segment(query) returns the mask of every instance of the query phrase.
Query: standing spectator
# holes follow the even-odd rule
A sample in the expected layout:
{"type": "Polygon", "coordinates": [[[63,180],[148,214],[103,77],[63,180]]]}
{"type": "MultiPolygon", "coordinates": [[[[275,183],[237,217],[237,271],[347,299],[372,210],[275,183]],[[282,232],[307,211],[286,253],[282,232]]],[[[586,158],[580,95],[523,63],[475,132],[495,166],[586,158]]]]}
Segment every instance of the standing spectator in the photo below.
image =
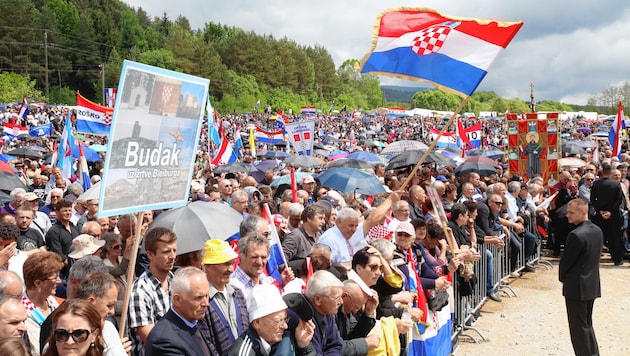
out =
{"type": "Polygon", "coordinates": [[[173,231],[159,226],[150,230],[146,235],[144,241],[149,264],[148,269],[133,283],[129,305],[129,312],[128,327],[133,344],[132,355],[139,356],[144,355],[144,345],[150,332],[160,318],[164,316],[170,307],[169,288],[169,281],[172,277],[171,271],[174,265],[176,254],[177,237],[173,231]]]}
{"type": "Polygon", "coordinates": [[[13,296],[4,295],[0,295],[0,340],[13,337],[22,339],[25,335],[27,330],[24,322],[27,320],[27,312],[23,305],[21,304],[19,299],[13,296]]]}
{"type": "Polygon", "coordinates": [[[72,213],[72,207],[73,203],[71,201],[63,199],[58,202],[55,207],[57,218],[55,223],[50,229],[46,235],[46,245],[49,251],[57,253],[61,257],[65,267],[62,270],[62,280],[66,277],[71,263],[68,258],[68,254],[71,252],[72,240],[80,234],[79,230],[75,226],[70,220],[72,213]]]}
{"type": "Polygon", "coordinates": [[[158,322],[148,335],[145,350],[146,355],[176,355],[197,356],[210,355],[210,350],[197,327],[198,321],[203,319],[209,303],[209,284],[203,272],[195,267],[185,267],[176,272],[171,282],[172,305],[169,311],[158,322]]]}
{"type": "Polygon", "coordinates": [[[246,300],[241,290],[230,285],[230,277],[234,271],[235,260],[238,256],[226,241],[211,239],[206,242],[203,263],[205,273],[210,285],[210,304],[202,322],[199,326],[202,334],[211,351],[212,356],[223,355],[245,329],[249,327],[248,313],[246,300]]]}
{"type": "Polygon", "coordinates": [[[11,191],[10,196],[13,199],[0,208],[0,214],[9,214],[15,216],[17,213],[17,209],[22,206],[24,200],[23,199],[26,192],[23,188],[16,188],[11,191]]]}
{"type": "Polygon", "coordinates": [[[601,229],[588,220],[588,206],[586,202],[580,199],[575,199],[568,204],[567,211],[567,217],[569,222],[578,226],[567,237],[564,254],[560,260],[559,271],[559,279],[563,284],[563,295],[565,299],[571,339],[573,346],[576,355],[598,355],[599,351],[592,321],[592,315],[594,300],[601,296],[600,277],[599,273],[600,263],[600,255],[603,243],[603,234],[601,229]]]}
{"type": "Polygon", "coordinates": [[[612,166],[606,162],[602,166],[602,177],[594,182],[591,192],[591,203],[595,212],[592,222],[598,226],[603,231],[606,245],[609,249],[613,263],[617,266],[623,264],[623,257],[624,251],[622,235],[622,230],[623,218],[620,212],[620,207],[624,199],[620,182],[611,179],[612,166]]]}
{"type": "Polygon", "coordinates": [[[103,355],[104,347],[102,334],[103,326],[103,320],[96,307],[92,304],[83,300],[76,299],[63,303],[55,315],[52,321],[54,333],[49,348],[44,354],[46,356],[54,356],[74,354],[80,356],[94,356],[103,355]]]}

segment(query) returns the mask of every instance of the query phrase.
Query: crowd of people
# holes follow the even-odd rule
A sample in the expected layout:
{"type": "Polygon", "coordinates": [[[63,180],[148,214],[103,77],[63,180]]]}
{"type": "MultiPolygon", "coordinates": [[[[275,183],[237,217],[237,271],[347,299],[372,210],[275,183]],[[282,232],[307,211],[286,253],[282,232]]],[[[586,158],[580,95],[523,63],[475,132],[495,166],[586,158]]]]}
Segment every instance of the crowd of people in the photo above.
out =
{"type": "MultiPolygon", "coordinates": [[[[389,193],[372,196],[345,194],[321,185],[315,170],[293,167],[307,173],[299,182],[296,200],[289,184],[271,184],[292,167],[279,160],[258,179],[244,173],[215,174],[207,151],[201,149],[197,158],[190,199],[226,204],[243,216],[236,243],[209,239],[202,250],[179,255],[177,232],[150,224],[159,211],[98,218],[98,199],[82,200],[83,187],[73,178],[63,177],[60,169],[39,160],[20,159],[9,163],[26,187],[11,189],[9,201],[0,209],[0,316],[0,354],[59,355],[146,355],[398,355],[413,348],[419,325],[440,326],[437,317],[429,318],[448,308],[436,296],[452,290],[453,273],[466,274],[466,268],[482,258],[492,266],[491,246],[510,254],[510,276],[517,279],[524,273],[534,273],[537,245],[544,242],[559,257],[577,220],[566,212],[569,206],[587,207],[591,220],[601,229],[614,265],[621,265],[625,257],[629,182],[627,175],[630,156],[612,159],[605,151],[600,164],[561,172],[557,184],[547,188],[539,176],[525,180],[516,172],[498,172],[485,177],[475,172],[457,176],[451,166],[423,165],[403,187],[410,169],[386,170],[383,162],[366,171],[375,175],[389,193]],[[281,267],[279,279],[266,273],[271,250],[270,234],[278,234],[287,263],[281,267]],[[128,281],[127,274],[134,252],[139,254],[134,278],[128,281]],[[125,326],[121,322],[126,287],[131,289],[125,326]],[[442,204],[447,214],[446,222],[435,214],[434,204],[442,204]],[[272,211],[272,225],[262,216],[266,205],[272,211]],[[426,190],[435,190],[442,201],[430,200],[426,190]],[[141,251],[132,251],[136,237],[142,239],[141,251]],[[547,208],[542,201],[556,192],[556,197],[547,208]],[[524,255],[525,266],[516,264],[519,255],[524,255]],[[139,223],[140,236],[134,236],[139,223]],[[574,203],[577,198],[588,204],[574,203]]],[[[366,140],[375,132],[389,132],[385,140],[408,139],[430,140],[425,125],[438,125],[438,118],[404,118],[386,123],[319,117],[317,139],[334,138],[340,148],[373,150],[367,143],[352,146],[350,136],[366,140]]],[[[502,302],[489,269],[484,288],[488,302],[502,302]]],[[[503,122],[490,120],[484,128],[501,145],[503,122]]],[[[10,141],[2,148],[43,144],[41,140],[10,141]]],[[[95,183],[102,173],[102,161],[92,163],[90,175],[95,183]]],[[[441,355],[451,352],[451,338],[435,346],[441,355]]],[[[242,161],[257,163],[262,159],[244,150],[242,161]]],[[[254,118],[242,116],[234,119],[245,124],[254,118]]],[[[207,147],[207,136],[202,136],[201,147],[207,147]]]]}

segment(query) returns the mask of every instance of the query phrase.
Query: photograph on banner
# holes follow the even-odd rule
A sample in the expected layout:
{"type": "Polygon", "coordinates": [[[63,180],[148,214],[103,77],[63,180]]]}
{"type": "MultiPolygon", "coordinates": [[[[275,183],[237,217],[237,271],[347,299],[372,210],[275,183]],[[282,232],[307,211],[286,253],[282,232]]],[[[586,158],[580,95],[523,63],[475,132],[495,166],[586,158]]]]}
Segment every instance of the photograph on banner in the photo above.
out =
{"type": "Polygon", "coordinates": [[[285,124],[285,130],[291,145],[298,155],[303,155],[310,156],[313,151],[313,141],[315,121],[309,120],[311,121],[298,122],[287,124],[285,124]]]}
{"type": "Polygon", "coordinates": [[[99,216],[106,216],[130,213],[146,210],[171,208],[185,205],[187,201],[194,160],[208,91],[209,80],[125,60],[121,73],[102,182],[99,209],[99,216]]]}

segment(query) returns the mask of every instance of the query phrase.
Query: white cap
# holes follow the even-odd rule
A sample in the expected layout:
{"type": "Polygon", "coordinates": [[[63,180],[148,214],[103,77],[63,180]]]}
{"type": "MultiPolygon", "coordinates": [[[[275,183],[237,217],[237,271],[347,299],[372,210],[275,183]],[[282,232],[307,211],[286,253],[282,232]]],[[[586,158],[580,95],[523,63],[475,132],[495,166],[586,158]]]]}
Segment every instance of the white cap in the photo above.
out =
{"type": "Polygon", "coordinates": [[[249,315],[249,319],[250,323],[254,320],[261,318],[279,311],[287,309],[287,305],[282,298],[278,289],[273,284],[259,284],[254,287],[247,299],[247,308],[249,315]]]}
{"type": "Polygon", "coordinates": [[[353,280],[361,289],[364,293],[370,297],[374,296],[373,295],[373,291],[370,288],[361,278],[353,269],[350,269],[347,274],[348,279],[353,280]]]}

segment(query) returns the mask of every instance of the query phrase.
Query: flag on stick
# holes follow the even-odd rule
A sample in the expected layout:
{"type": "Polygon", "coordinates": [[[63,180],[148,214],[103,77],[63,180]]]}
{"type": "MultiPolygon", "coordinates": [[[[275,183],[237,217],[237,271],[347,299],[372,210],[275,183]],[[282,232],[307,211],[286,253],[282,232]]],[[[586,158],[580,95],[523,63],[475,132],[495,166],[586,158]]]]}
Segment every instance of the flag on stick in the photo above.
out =
{"type": "Polygon", "coordinates": [[[434,10],[428,9],[399,8],[384,11],[376,20],[372,49],[362,60],[361,73],[371,73],[417,81],[429,82],[442,89],[465,97],[471,95],[483,79],[499,54],[506,48],[523,24],[522,22],[510,22],[485,19],[463,18],[443,15],[434,10]]]}
{"type": "Polygon", "coordinates": [[[618,111],[617,115],[609,132],[609,140],[612,150],[612,155],[620,158],[621,154],[622,142],[622,134],[625,129],[625,126],[623,110],[623,105],[621,100],[618,105],[618,111]]]}

